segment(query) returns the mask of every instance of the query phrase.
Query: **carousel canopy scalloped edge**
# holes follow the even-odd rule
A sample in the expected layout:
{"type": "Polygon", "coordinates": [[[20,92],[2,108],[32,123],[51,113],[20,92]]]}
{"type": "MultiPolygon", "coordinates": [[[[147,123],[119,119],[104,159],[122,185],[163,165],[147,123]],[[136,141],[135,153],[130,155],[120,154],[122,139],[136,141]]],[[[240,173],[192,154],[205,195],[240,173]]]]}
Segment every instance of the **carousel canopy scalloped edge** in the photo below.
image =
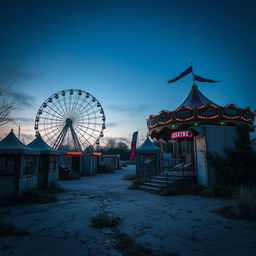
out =
{"type": "Polygon", "coordinates": [[[208,120],[212,124],[222,125],[232,121],[233,125],[238,122],[239,124],[244,123],[248,125],[253,130],[254,114],[249,107],[240,108],[234,104],[229,104],[222,107],[218,106],[214,104],[205,104],[201,106],[196,108],[185,106],[180,107],[173,111],[164,110],[160,111],[158,115],[150,115],[148,119],[146,120],[148,128],[152,133],[152,130],[158,130],[164,127],[173,128],[173,129],[177,128],[175,124],[179,126],[183,125],[187,122],[191,122],[193,121],[197,122],[196,125],[199,125],[201,121],[205,124],[208,120]]]}

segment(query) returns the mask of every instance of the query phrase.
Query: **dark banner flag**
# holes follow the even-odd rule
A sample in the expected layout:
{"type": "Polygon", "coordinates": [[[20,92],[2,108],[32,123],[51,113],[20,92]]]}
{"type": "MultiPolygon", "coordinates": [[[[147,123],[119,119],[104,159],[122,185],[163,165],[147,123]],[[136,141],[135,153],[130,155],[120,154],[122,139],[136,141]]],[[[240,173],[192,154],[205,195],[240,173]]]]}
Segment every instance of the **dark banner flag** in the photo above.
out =
{"type": "Polygon", "coordinates": [[[136,157],[136,147],[137,143],[138,131],[137,131],[133,133],[131,145],[130,155],[129,159],[135,159],[136,157]]]}
{"type": "Polygon", "coordinates": [[[197,75],[194,75],[194,80],[201,82],[208,82],[211,83],[220,82],[222,81],[218,81],[214,80],[201,77],[197,75]]]}
{"type": "Polygon", "coordinates": [[[168,81],[168,83],[171,83],[176,81],[182,78],[192,72],[192,66],[191,66],[188,68],[178,76],[168,81]]]}

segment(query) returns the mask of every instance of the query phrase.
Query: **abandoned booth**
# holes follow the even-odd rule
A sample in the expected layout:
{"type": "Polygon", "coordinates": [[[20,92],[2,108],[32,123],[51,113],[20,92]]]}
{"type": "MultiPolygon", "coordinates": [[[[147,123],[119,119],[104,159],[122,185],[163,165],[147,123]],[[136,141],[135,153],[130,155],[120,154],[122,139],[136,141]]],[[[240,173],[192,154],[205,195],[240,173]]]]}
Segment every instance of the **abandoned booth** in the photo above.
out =
{"type": "Polygon", "coordinates": [[[61,153],[60,151],[52,149],[50,146],[48,146],[42,138],[40,134],[38,134],[34,140],[26,146],[40,152],[39,158],[38,177],[37,175],[38,181],[38,188],[47,188],[54,185],[57,185],[59,178],[59,156],[61,153]]]}
{"type": "Polygon", "coordinates": [[[159,174],[160,170],[160,165],[161,153],[160,148],[153,144],[151,140],[147,137],[143,144],[139,147],[137,148],[136,153],[136,175],[138,180],[145,178],[148,178],[159,174]]]}
{"type": "Polygon", "coordinates": [[[225,154],[225,148],[230,148],[234,147],[235,143],[239,136],[237,127],[243,127],[244,132],[248,133],[253,130],[254,115],[249,106],[241,108],[234,104],[228,104],[222,107],[213,102],[202,94],[197,85],[193,84],[190,93],[182,104],[175,111],[163,110],[157,115],[150,115],[147,120],[147,124],[151,138],[161,142],[163,141],[167,144],[173,144],[170,148],[173,158],[173,166],[169,169],[179,171],[189,170],[189,175],[193,172],[196,178],[198,184],[207,186],[216,183],[215,169],[207,159],[207,153],[217,153],[221,155],[225,154]]]}
{"type": "Polygon", "coordinates": [[[3,198],[14,196],[19,196],[23,193],[37,187],[38,161],[39,151],[31,149],[27,146],[18,140],[12,129],[11,131],[0,143],[0,197],[3,198]]]}

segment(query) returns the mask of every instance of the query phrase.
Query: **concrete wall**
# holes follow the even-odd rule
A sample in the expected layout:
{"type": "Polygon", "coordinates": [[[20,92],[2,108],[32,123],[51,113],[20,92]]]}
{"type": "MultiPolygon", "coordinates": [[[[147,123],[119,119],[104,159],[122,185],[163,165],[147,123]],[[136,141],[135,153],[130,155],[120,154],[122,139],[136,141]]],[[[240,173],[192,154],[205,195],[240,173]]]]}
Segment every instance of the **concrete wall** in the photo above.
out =
{"type": "MultiPolygon", "coordinates": [[[[201,135],[205,136],[206,142],[206,152],[204,153],[217,153],[221,155],[225,155],[225,148],[233,148],[237,139],[238,139],[238,134],[237,129],[236,127],[228,126],[221,126],[205,125],[203,126],[198,126],[195,130],[200,132],[201,135]]],[[[208,185],[212,185],[216,183],[215,170],[213,166],[207,160],[206,166],[206,170],[208,178],[208,185]]]]}
{"type": "Polygon", "coordinates": [[[95,175],[97,173],[98,169],[97,158],[99,157],[94,157],[90,155],[83,155],[81,158],[81,160],[82,174],[87,175],[95,175]]]}

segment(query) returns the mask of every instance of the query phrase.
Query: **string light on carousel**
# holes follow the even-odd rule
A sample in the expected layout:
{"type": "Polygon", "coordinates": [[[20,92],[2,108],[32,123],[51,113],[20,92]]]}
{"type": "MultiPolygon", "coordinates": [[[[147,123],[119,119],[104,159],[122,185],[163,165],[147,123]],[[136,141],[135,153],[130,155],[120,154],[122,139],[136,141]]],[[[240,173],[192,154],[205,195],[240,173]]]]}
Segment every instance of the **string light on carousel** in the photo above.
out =
{"type": "Polygon", "coordinates": [[[224,106],[219,106],[201,93],[194,81],[212,83],[221,82],[212,79],[204,78],[198,75],[194,74],[192,64],[191,66],[178,76],[168,81],[168,83],[172,83],[189,74],[192,74],[193,82],[190,93],[179,107],[173,111],[165,110],[160,111],[157,115],[150,115],[147,120],[147,124],[150,137],[155,140],[167,142],[172,142],[173,146],[172,150],[173,158],[177,161],[183,161],[188,162],[190,161],[196,174],[199,184],[206,185],[214,183],[215,179],[207,167],[205,156],[205,152],[222,152],[224,147],[232,147],[238,135],[236,127],[245,127],[248,133],[253,130],[254,114],[249,107],[243,107],[241,108],[234,104],[228,104],[224,106]]]}

